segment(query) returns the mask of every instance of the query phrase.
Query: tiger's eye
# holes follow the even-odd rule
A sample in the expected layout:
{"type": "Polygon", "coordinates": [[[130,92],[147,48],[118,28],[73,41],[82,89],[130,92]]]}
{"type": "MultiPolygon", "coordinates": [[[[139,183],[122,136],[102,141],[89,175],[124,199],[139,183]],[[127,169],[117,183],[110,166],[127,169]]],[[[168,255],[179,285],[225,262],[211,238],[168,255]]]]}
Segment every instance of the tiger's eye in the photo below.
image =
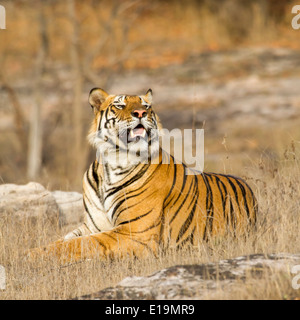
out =
{"type": "Polygon", "coordinates": [[[122,109],[126,106],[124,105],[114,105],[115,107],[119,109],[122,109]]]}

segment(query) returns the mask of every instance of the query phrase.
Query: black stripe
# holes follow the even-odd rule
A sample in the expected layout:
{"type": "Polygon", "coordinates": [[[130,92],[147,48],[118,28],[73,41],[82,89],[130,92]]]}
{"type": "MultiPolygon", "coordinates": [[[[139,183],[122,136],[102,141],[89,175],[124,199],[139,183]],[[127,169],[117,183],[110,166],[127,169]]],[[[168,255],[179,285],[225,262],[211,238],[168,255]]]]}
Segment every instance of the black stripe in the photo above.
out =
{"type": "Polygon", "coordinates": [[[244,187],[236,178],[236,181],[242,193],[244,201],[244,205],[246,210],[248,219],[250,219],[250,212],[249,210],[247,201],[246,196],[246,192],[244,187]]]}
{"type": "MultiPolygon", "coordinates": [[[[236,229],[237,219],[236,213],[234,209],[232,204],[231,197],[230,193],[228,191],[230,203],[230,209],[231,223],[233,228],[234,234],[234,236],[236,236],[235,229],[236,229]]],[[[227,180],[233,191],[235,196],[235,201],[238,207],[239,207],[238,195],[236,189],[235,185],[233,183],[230,179],[230,178],[234,178],[233,176],[225,175],[220,175],[222,176],[227,179],[227,180]]]]}
{"type": "Polygon", "coordinates": [[[162,210],[160,218],[161,224],[161,226],[159,234],[159,243],[162,243],[164,230],[165,222],[165,214],[164,210],[162,210]]]}
{"type": "Polygon", "coordinates": [[[150,165],[150,163],[144,165],[143,166],[137,174],[129,180],[121,185],[117,187],[111,188],[112,189],[108,190],[108,194],[106,195],[105,200],[110,196],[116,193],[122,189],[126,188],[128,186],[141,178],[147,171],[150,165]]]}
{"type": "Polygon", "coordinates": [[[173,222],[177,215],[180,211],[183,206],[188,198],[188,196],[190,193],[191,189],[193,185],[195,182],[195,180],[193,180],[194,183],[191,183],[188,191],[186,196],[184,197],[182,202],[177,210],[174,214],[170,221],[170,225],[173,222]]]}
{"type": "Polygon", "coordinates": [[[252,203],[254,214],[254,219],[253,223],[255,224],[256,222],[258,210],[258,206],[257,202],[256,197],[255,197],[253,192],[249,185],[244,181],[244,182],[248,188],[249,192],[250,191],[252,199],[252,203]]]}
{"type": "Polygon", "coordinates": [[[181,238],[182,238],[188,229],[192,222],[195,212],[197,205],[198,198],[197,198],[192,209],[184,223],[181,228],[179,232],[178,236],[176,240],[176,243],[178,243],[181,238]]]}
{"type": "Polygon", "coordinates": [[[110,238],[116,242],[118,241],[111,233],[110,231],[106,232],[105,231],[104,235],[110,238]]]}
{"type": "MultiPolygon", "coordinates": [[[[102,210],[93,200],[89,198],[87,193],[85,193],[85,198],[89,203],[91,207],[96,207],[96,209],[100,211],[102,210]]],[[[101,201],[102,198],[100,194],[97,194],[98,199],[101,201]]]]}
{"type": "Polygon", "coordinates": [[[93,164],[86,173],[87,180],[89,185],[94,191],[99,198],[98,190],[98,188],[99,180],[97,174],[94,173],[94,162],[93,164]],[[90,173],[92,170],[92,178],[94,181],[91,180],[90,173]],[[95,184],[96,182],[96,186],[95,188],[95,184]]]}
{"type": "Polygon", "coordinates": [[[89,169],[87,173],[86,171],[86,175],[88,183],[88,184],[93,190],[97,195],[97,190],[94,185],[93,181],[90,179],[89,172],[90,171],[89,169]]]}
{"type": "Polygon", "coordinates": [[[159,219],[156,220],[158,221],[145,229],[140,231],[131,231],[132,234],[137,234],[144,233],[150,230],[155,228],[161,224],[161,220],[159,219]]]}
{"type": "MultiPolygon", "coordinates": [[[[114,223],[116,221],[122,212],[129,209],[133,207],[137,204],[141,202],[141,201],[131,206],[124,208],[120,211],[119,210],[118,214],[115,219],[114,218],[114,217],[119,207],[126,201],[131,198],[137,197],[138,196],[145,192],[145,191],[149,189],[147,188],[138,193],[128,197],[127,194],[125,198],[122,197],[124,197],[124,195],[120,195],[122,196],[114,202],[111,207],[114,206],[115,203],[118,202],[114,208],[113,210],[112,217],[111,219],[113,220],[114,219],[114,223]],[[124,199],[118,200],[121,198],[122,198],[124,199]]],[[[135,191],[137,191],[136,190],[129,192],[131,193],[135,191]]]]}
{"type": "MultiPolygon", "coordinates": [[[[177,168],[174,162],[174,158],[171,154],[170,157],[172,158],[173,162],[174,173],[173,176],[173,182],[168,194],[167,195],[164,201],[163,208],[164,208],[171,202],[169,201],[166,205],[165,203],[167,199],[168,199],[172,192],[174,188],[176,183],[177,173],[177,168]]],[[[171,167],[171,162],[170,165],[171,167]]]]}
{"type": "MultiPolygon", "coordinates": [[[[137,197],[138,196],[143,193],[149,189],[149,187],[139,192],[141,193],[135,194],[129,197],[126,195],[127,196],[123,199],[119,200],[121,198],[123,198],[123,195],[118,198],[114,203],[113,205],[117,202],[118,202],[112,214],[112,219],[113,219],[115,214],[117,210],[120,206],[121,205],[126,201],[131,198],[137,197]]],[[[137,202],[130,206],[127,206],[120,211],[118,213],[114,220],[114,224],[122,212],[127,210],[131,208],[137,206],[135,205],[139,204],[144,201],[143,199],[138,202],[137,202]]],[[[150,197],[155,193],[157,192],[155,191],[154,191],[148,196],[150,197]]],[[[140,189],[138,189],[133,191],[132,191],[127,194],[129,194],[138,190],[140,189]]]]}
{"type": "MultiPolygon", "coordinates": [[[[123,178],[124,181],[128,175],[136,168],[134,167],[128,169],[127,170],[121,171],[117,173],[114,174],[116,175],[125,175],[123,178]]],[[[117,167],[117,169],[124,169],[121,167],[117,167]]]]}
{"type": "Polygon", "coordinates": [[[102,239],[98,239],[97,237],[91,237],[96,240],[99,245],[102,246],[105,251],[107,251],[107,247],[105,245],[101,240],[102,239]]]}
{"type": "Polygon", "coordinates": [[[226,193],[226,189],[224,184],[217,175],[213,176],[215,177],[217,186],[222,200],[223,216],[225,220],[226,214],[225,200],[224,193],[226,193]],[[222,191],[221,184],[224,189],[224,192],[222,191]]]}
{"type": "Polygon", "coordinates": [[[214,216],[213,207],[213,197],[211,188],[206,176],[210,176],[208,174],[204,173],[201,174],[201,175],[205,183],[207,192],[206,195],[206,209],[207,213],[205,227],[203,237],[204,240],[207,240],[208,234],[207,226],[208,227],[209,225],[209,230],[211,233],[213,226],[213,214],[214,216]]]}
{"type": "Polygon", "coordinates": [[[108,107],[104,112],[105,112],[104,115],[105,120],[104,127],[107,128],[107,117],[109,109],[108,107]]]}
{"type": "Polygon", "coordinates": [[[124,193],[125,193],[126,197],[126,199],[129,199],[133,197],[141,195],[143,193],[149,189],[149,185],[148,187],[145,187],[141,192],[140,190],[143,188],[139,187],[136,189],[129,191],[123,193],[119,195],[119,197],[112,200],[114,201],[112,205],[111,204],[111,208],[113,206],[124,197],[124,193]],[[136,192],[139,191],[140,191],[139,193],[132,195],[131,194],[136,192]],[[128,196],[131,195],[130,197],[128,196]]]}
{"type": "Polygon", "coordinates": [[[154,252],[150,246],[145,243],[136,239],[133,239],[131,236],[131,234],[125,233],[123,233],[118,230],[114,230],[110,231],[116,234],[119,234],[124,236],[129,237],[130,240],[144,246],[146,248],[154,254],[154,252]]]}
{"type": "Polygon", "coordinates": [[[233,208],[232,202],[231,200],[231,196],[229,196],[230,206],[230,210],[231,222],[234,234],[234,238],[236,235],[236,228],[237,220],[236,216],[235,211],[233,208]]]}
{"type": "MultiPolygon", "coordinates": [[[[225,218],[226,214],[226,201],[227,196],[230,196],[225,184],[224,183],[219,177],[219,176],[226,177],[226,175],[218,174],[213,174],[216,180],[222,199],[222,202],[224,218],[225,218]],[[221,190],[220,183],[223,188],[224,192],[221,190]]],[[[227,217],[228,219],[228,214],[227,217]]]]}
{"type": "Polygon", "coordinates": [[[99,183],[99,178],[97,172],[98,167],[98,163],[95,161],[94,160],[92,167],[92,174],[97,186],[98,189],[99,183]]]}
{"type": "MultiPolygon", "coordinates": [[[[228,198],[230,198],[230,195],[226,187],[226,186],[221,179],[218,178],[224,190],[224,196],[225,194],[223,207],[224,213],[224,218],[226,218],[227,226],[229,223],[229,214],[232,214],[229,212],[228,214],[226,211],[226,203],[228,198]]],[[[232,204],[231,205],[232,207],[232,204]]]]}
{"type": "MultiPolygon", "coordinates": [[[[235,179],[235,177],[231,176],[225,176],[227,179],[231,187],[234,192],[236,203],[238,208],[239,208],[240,213],[241,215],[241,211],[239,201],[237,190],[234,184],[231,180],[231,178],[235,179]]],[[[235,220],[236,222],[236,213],[234,210],[235,220]]]]}
{"type": "Polygon", "coordinates": [[[100,112],[100,116],[99,120],[98,129],[96,130],[101,131],[101,124],[104,112],[102,109],[100,112]]]}
{"type": "Polygon", "coordinates": [[[185,172],[185,170],[183,174],[183,179],[180,192],[176,199],[173,203],[172,206],[174,206],[179,199],[183,194],[183,190],[184,190],[186,184],[187,178],[188,175],[185,172]]]}
{"type": "Polygon", "coordinates": [[[191,232],[188,237],[178,244],[177,243],[177,247],[181,247],[180,248],[184,246],[186,243],[190,242],[192,245],[194,241],[194,235],[196,227],[196,225],[191,232]]]}
{"type": "Polygon", "coordinates": [[[101,231],[97,226],[94,221],[91,215],[85,202],[85,198],[83,198],[83,202],[85,210],[88,214],[89,217],[96,229],[100,232],[101,232],[101,231]]]}
{"type": "MultiPolygon", "coordinates": [[[[242,193],[245,201],[246,201],[244,196],[243,189],[245,193],[245,191],[244,187],[241,184],[241,182],[245,183],[242,179],[231,175],[219,174],[218,175],[223,177],[226,178],[233,191],[235,195],[235,201],[239,209],[239,210],[241,214],[240,202],[239,202],[237,190],[234,184],[231,180],[231,178],[235,180],[241,190],[242,193]]],[[[235,230],[236,226],[237,220],[236,214],[236,212],[233,208],[233,205],[232,205],[230,193],[228,191],[225,187],[223,182],[221,181],[223,185],[226,190],[226,194],[230,197],[230,213],[231,217],[232,225],[235,230]]],[[[247,215],[250,214],[249,208],[248,207],[247,202],[244,203],[246,203],[247,207],[247,215]]],[[[252,192],[252,191],[249,186],[250,191],[252,192]]]]}

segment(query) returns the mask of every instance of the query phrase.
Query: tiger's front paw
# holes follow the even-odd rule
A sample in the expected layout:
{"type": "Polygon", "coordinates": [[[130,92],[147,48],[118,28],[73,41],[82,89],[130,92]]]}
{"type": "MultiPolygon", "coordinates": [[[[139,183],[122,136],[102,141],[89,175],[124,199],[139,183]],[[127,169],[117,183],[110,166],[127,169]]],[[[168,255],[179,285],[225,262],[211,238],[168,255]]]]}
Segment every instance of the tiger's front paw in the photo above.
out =
{"type": "Polygon", "coordinates": [[[49,245],[37,248],[29,249],[25,254],[25,259],[30,263],[34,263],[34,264],[45,261],[49,261],[60,260],[61,258],[60,251],[59,249],[62,245],[64,241],[63,240],[59,240],[49,245]]]}

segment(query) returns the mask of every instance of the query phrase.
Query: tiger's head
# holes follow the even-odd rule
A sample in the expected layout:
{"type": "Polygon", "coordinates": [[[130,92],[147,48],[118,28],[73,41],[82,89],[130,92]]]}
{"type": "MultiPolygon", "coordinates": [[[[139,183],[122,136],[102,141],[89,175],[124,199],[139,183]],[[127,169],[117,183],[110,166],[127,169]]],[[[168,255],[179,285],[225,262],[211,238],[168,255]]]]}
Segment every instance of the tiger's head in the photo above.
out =
{"type": "Polygon", "coordinates": [[[123,94],[117,95],[111,95],[99,88],[95,88],[90,91],[89,102],[93,108],[95,116],[88,138],[90,143],[99,151],[103,161],[111,162],[114,157],[119,156],[119,161],[125,161],[136,162],[148,160],[154,157],[159,152],[159,134],[161,127],[159,119],[152,108],[152,91],[150,88],[145,95],[127,95],[123,94]]]}

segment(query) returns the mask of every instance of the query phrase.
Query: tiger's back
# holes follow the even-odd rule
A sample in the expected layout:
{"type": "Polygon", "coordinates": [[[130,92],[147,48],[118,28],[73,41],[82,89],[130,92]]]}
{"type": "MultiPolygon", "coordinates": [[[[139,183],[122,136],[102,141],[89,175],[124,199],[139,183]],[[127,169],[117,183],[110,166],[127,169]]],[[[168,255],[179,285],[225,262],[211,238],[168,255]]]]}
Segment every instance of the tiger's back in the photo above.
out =
{"type": "Polygon", "coordinates": [[[204,172],[198,175],[188,175],[184,174],[185,166],[173,165],[173,185],[165,201],[164,207],[168,217],[167,224],[170,230],[168,236],[172,243],[180,246],[186,243],[190,243],[195,244],[202,240],[206,240],[211,236],[217,235],[221,236],[228,233],[235,235],[239,234],[243,234],[255,225],[257,213],[257,201],[251,189],[246,182],[240,178],[228,175],[204,172]]]}
{"type": "MultiPolygon", "coordinates": [[[[85,226],[89,229],[88,233],[113,231],[112,243],[117,242],[120,234],[141,244],[138,250],[131,253],[139,257],[142,251],[145,256],[145,250],[153,253],[157,252],[158,248],[179,247],[188,244],[194,245],[203,240],[207,240],[211,236],[217,235],[222,236],[229,232],[234,235],[246,233],[252,225],[256,225],[257,203],[253,193],[249,186],[240,178],[227,175],[211,173],[187,174],[188,168],[182,164],[176,164],[172,156],[169,164],[164,164],[163,158],[168,156],[163,150],[158,164],[147,163],[136,167],[130,174],[126,173],[124,177],[117,181],[108,183],[105,187],[106,191],[102,195],[102,207],[107,208],[102,213],[109,222],[109,226],[101,221],[100,224],[96,222],[100,212],[99,207],[94,214],[95,205],[93,198],[99,200],[99,180],[93,178],[99,176],[99,170],[103,174],[105,170],[101,164],[92,164],[86,174],[84,201],[87,213],[85,226]]],[[[106,241],[99,243],[107,247],[106,241]]],[[[110,175],[113,176],[113,171],[110,167],[110,175]]]]}

